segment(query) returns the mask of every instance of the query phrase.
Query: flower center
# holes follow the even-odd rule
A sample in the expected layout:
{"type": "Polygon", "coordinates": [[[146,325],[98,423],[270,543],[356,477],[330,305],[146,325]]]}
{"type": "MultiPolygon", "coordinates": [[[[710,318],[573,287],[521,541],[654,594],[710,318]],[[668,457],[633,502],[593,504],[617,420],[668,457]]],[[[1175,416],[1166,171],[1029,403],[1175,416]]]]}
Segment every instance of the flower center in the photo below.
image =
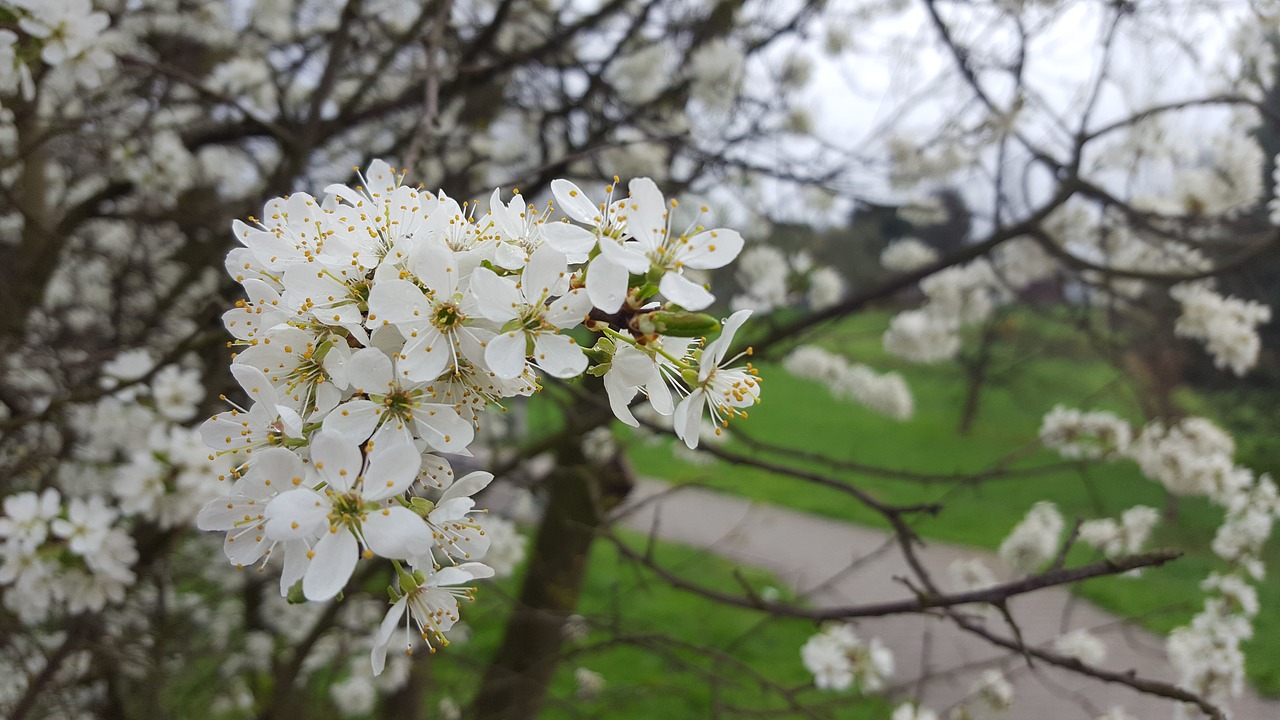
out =
{"type": "Polygon", "coordinates": [[[431,321],[435,327],[443,332],[459,325],[467,318],[460,310],[457,304],[453,302],[440,302],[435,305],[435,313],[431,321]]]}

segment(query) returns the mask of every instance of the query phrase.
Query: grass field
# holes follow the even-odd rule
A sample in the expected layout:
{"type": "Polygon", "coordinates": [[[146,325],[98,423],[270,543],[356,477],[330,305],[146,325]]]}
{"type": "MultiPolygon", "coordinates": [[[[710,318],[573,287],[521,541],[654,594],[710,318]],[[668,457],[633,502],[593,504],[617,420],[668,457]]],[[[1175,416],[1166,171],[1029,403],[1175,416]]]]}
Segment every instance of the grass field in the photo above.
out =
{"type": "MultiPolygon", "coordinates": [[[[822,336],[818,344],[881,370],[898,370],[906,377],[916,399],[916,417],[900,424],[849,402],[832,398],[820,384],[790,376],[775,362],[758,362],[764,380],[763,403],[732,428],[727,448],[750,454],[756,441],[811,451],[870,466],[935,474],[977,473],[1004,458],[1012,469],[1059,463],[1057,455],[1038,449],[1035,440],[1041,417],[1056,404],[1092,409],[1109,409],[1132,419],[1139,419],[1134,391],[1068,329],[1023,314],[1009,319],[993,357],[996,373],[985,387],[975,422],[966,438],[956,434],[966,387],[964,371],[955,362],[923,367],[909,365],[885,355],[879,340],[888,318],[885,314],[861,314],[822,336]]],[[[950,482],[927,484],[848,471],[837,475],[890,503],[944,502],[945,511],[916,523],[923,537],[993,549],[1036,500],[1055,501],[1067,518],[1113,516],[1136,503],[1166,509],[1167,498],[1161,486],[1143,478],[1132,462],[1119,463],[976,483],[950,482]]],[[[1158,526],[1148,547],[1185,548],[1187,556],[1139,579],[1105,578],[1081,585],[1080,594],[1162,633],[1184,622],[1200,607],[1198,584],[1218,563],[1207,550],[1221,514],[1202,500],[1179,501],[1173,515],[1158,526]]],[[[856,522],[884,526],[882,519],[847,495],[751,468],[690,464],[633,439],[632,461],[641,474],[677,482],[694,482],[776,504],[856,522]]],[[[1271,650],[1280,638],[1280,579],[1274,571],[1259,590],[1264,610],[1256,621],[1257,636],[1247,647],[1250,679],[1261,692],[1280,696],[1280,654],[1271,650]]],[[[1183,394],[1182,401],[1212,415],[1210,402],[1183,394]]],[[[1078,548],[1070,559],[1083,562],[1092,558],[1087,548],[1078,548]]],[[[1266,560],[1274,570],[1280,557],[1273,544],[1266,560]]],[[[1241,438],[1242,448],[1267,445],[1252,438],[1241,438]]]]}
{"type": "MultiPolygon", "coordinates": [[[[889,715],[883,701],[847,693],[823,693],[812,688],[812,678],[800,663],[800,647],[815,630],[811,623],[792,619],[769,619],[750,611],[727,608],[670,587],[624,557],[606,540],[594,544],[579,611],[594,627],[583,641],[568,645],[541,719],[553,720],[585,718],[634,719],[712,717],[713,703],[771,711],[770,718],[807,717],[786,711],[787,705],[781,694],[763,688],[765,683],[785,689],[807,704],[815,703],[840,720],[868,720],[889,715]],[[576,699],[574,672],[583,666],[605,677],[605,689],[595,700],[576,699]],[[710,653],[698,651],[698,647],[714,649],[710,653]]],[[[474,619],[474,635],[464,646],[452,645],[432,668],[432,708],[446,694],[464,703],[472,692],[486,661],[501,641],[504,615],[519,587],[519,577],[484,585],[476,605],[467,609],[466,616],[474,619]]],[[[654,549],[655,560],[711,587],[727,591],[740,590],[744,581],[757,590],[775,586],[787,596],[768,573],[744,568],[735,575],[734,566],[697,550],[660,543],[654,549]]],[[[638,548],[643,538],[626,536],[638,548]]]]}

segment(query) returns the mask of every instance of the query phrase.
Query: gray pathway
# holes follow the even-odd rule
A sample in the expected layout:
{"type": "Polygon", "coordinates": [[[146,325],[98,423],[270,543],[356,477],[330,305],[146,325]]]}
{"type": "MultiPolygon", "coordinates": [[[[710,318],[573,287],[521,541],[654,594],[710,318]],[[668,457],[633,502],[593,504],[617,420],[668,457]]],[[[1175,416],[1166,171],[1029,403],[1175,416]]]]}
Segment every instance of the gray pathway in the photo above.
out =
{"type": "MultiPolygon", "coordinates": [[[[661,483],[645,480],[620,511],[624,526],[669,540],[705,549],[736,562],[769,570],[816,605],[826,607],[905,598],[907,590],[892,578],[911,576],[897,549],[884,549],[889,536],[884,532],[693,487],[673,489],[661,483]]],[[[928,674],[923,703],[940,712],[965,696],[983,668],[999,665],[1016,688],[1015,705],[1004,717],[1043,720],[1089,720],[1118,704],[1139,720],[1162,720],[1172,716],[1173,703],[1037,663],[1031,670],[1025,662],[941,620],[915,616],[859,620],[859,635],[880,637],[895,653],[897,684],[928,674]]],[[[1017,597],[1009,605],[1028,644],[1047,643],[1064,629],[1087,628],[1106,642],[1108,653],[1103,666],[1118,670],[1136,668],[1141,675],[1155,679],[1172,680],[1161,638],[1132,626],[1057,587],[1017,597]]],[[[993,570],[1000,568],[996,557],[984,551],[932,542],[920,552],[926,566],[943,583],[950,563],[957,558],[981,556],[993,570]]],[[[1231,705],[1235,720],[1280,720],[1280,701],[1265,701],[1249,691],[1231,705]]],[[[1006,623],[995,618],[993,628],[1007,635],[1006,623]]]]}

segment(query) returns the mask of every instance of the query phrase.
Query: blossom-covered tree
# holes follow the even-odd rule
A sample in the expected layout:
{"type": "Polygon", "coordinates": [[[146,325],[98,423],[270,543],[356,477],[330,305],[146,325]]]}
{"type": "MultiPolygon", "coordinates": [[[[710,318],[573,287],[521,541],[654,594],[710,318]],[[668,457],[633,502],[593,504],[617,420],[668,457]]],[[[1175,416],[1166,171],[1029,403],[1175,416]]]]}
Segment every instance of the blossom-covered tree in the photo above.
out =
{"type": "MultiPolygon", "coordinates": [[[[1244,655],[1280,494],[1269,476],[1238,465],[1233,437],[1207,419],[1179,414],[1161,383],[1161,352],[1190,343],[1229,379],[1248,375],[1266,355],[1257,329],[1271,321],[1267,304],[1224,291],[1277,252],[1276,200],[1264,197],[1264,154],[1256,138],[1280,124],[1265,101],[1274,84],[1274,13],[1233,9],[1229,36],[1210,6],[1171,27],[1164,7],[1090,2],[917,3],[435,0],[109,1],[0,1],[0,240],[3,364],[0,368],[0,627],[5,638],[0,703],[6,717],[163,717],[174,695],[220,716],[294,717],[301,702],[320,714],[422,716],[425,660],[472,624],[503,623],[502,641],[475,678],[465,712],[477,718],[534,718],[582,620],[576,616],[591,546],[603,542],[670,585],[727,606],[822,624],[795,656],[821,690],[887,696],[895,718],[988,717],[1017,701],[1001,671],[979,667],[970,690],[945,709],[894,683],[894,655],[859,619],[927,614],[1016,657],[1169,701],[1175,714],[1223,718],[1244,685],[1244,655]],[[1167,637],[1171,680],[1106,666],[1106,644],[1081,627],[1044,644],[1025,640],[1009,601],[1043,589],[1126,572],[1142,583],[1178,554],[1146,547],[1162,511],[1139,504],[1102,517],[1067,517],[1049,500],[1033,504],[1000,544],[998,574],[978,559],[956,562],[945,580],[922,561],[917,520],[944,505],[889,503],[848,478],[851,471],[958,487],[1041,470],[997,461],[987,471],[949,477],[724,437],[769,408],[756,360],[766,357],[893,422],[910,422],[917,403],[904,377],[809,342],[834,322],[892,300],[884,349],[914,364],[963,359],[976,403],[1005,312],[1044,287],[1070,328],[1116,357],[1127,344],[1144,349],[1119,362],[1143,384],[1143,422],[1064,401],[1045,415],[1038,440],[1071,464],[1131,462],[1170,497],[1204,496],[1221,518],[1202,610],[1167,637]],[[837,489],[882,519],[911,572],[897,599],[832,608],[716,589],[684,576],[612,531],[636,482],[608,427],[612,422],[677,436],[681,451],[837,489]],[[901,231],[879,237],[881,269],[851,288],[830,259],[770,245],[770,225],[872,207],[895,208],[901,231]],[[818,51],[868,77],[884,58],[914,58],[856,144],[822,135],[812,76],[818,51]],[[467,600],[523,562],[526,570],[508,618],[469,615],[467,600]],[[508,421],[538,392],[572,410],[546,433],[508,421]],[[1050,73],[1064,32],[1092,39],[1078,76],[1050,73]],[[1211,26],[1228,47],[1207,60],[1189,50],[1211,26]],[[510,519],[525,504],[536,535],[528,548],[510,519]],[[168,667],[172,656],[218,660],[197,670],[168,667]],[[1067,563],[1076,545],[1094,549],[1094,561],[1067,563]]],[[[760,682],[791,713],[823,716],[831,696],[760,682]]],[[[609,679],[577,667],[578,696],[599,696],[609,679]]]]}

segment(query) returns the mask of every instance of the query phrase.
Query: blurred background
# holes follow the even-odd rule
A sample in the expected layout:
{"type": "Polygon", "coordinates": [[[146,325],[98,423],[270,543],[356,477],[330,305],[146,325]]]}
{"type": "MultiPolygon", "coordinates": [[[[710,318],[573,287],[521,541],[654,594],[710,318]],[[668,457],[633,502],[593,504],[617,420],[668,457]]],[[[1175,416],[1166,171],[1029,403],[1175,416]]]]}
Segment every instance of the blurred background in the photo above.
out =
{"type": "Polygon", "coordinates": [[[1240,718],[1276,717],[1280,680],[1272,524],[1280,505],[1267,474],[1280,467],[1280,339],[1268,308],[1280,297],[1275,158],[1280,149],[1280,10],[1266,2],[613,0],[0,0],[0,539],[0,715],[11,718],[1021,718],[1212,717],[1225,704],[1240,718]],[[249,400],[227,369],[237,349],[223,316],[245,298],[232,221],[273,227],[285,196],[364,184],[373,160],[390,162],[399,183],[462,201],[468,222],[485,223],[494,187],[549,209],[553,178],[576,181],[594,203],[646,176],[678,202],[671,228],[734,227],[747,241],[735,263],[697,276],[718,298],[710,314],[754,311],[734,343],[761,373],[763,403],[689,449],[641,396],[635,428],[616,422],[599,379],[557,380],[478,419],[474,453],[425,465],[423,485],[482,469],[497,475],[479,502],[496,578],[483,581],[439,653],[413,641],[375,678],[368,662],[392,570],[363,563],[340,601],[311,604],[278,592],[280,562],[239,570],[225,560],[222,537],[195,529],[201,506],[228,493],[233,458],[210,455],[198,429],[207,417],[249,400]]]}

